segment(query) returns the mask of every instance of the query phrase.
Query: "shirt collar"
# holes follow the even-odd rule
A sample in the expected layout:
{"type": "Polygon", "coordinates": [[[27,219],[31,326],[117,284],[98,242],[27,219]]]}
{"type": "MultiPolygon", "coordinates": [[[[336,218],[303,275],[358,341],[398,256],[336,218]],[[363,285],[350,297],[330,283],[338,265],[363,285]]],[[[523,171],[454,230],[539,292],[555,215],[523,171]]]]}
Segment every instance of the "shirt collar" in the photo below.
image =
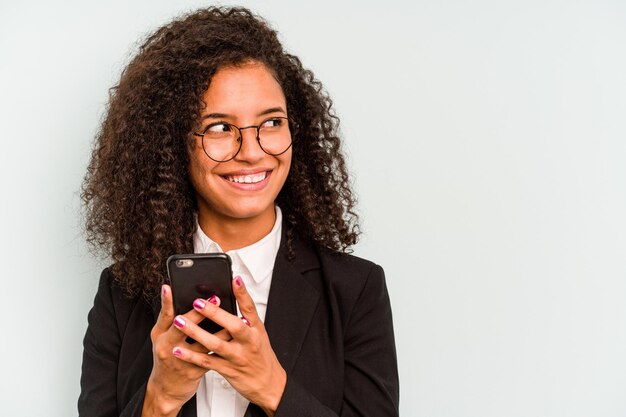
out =
{"type": "MultiPolygon", "coordinates": [[[[271,232],[258,241],[248,246],[238,249],[226,252],[234,261],[239,258],[241,262],[248,270],[256,283],[260,283],[271,275],[276,257],[280,244],[282,232],[282,214],[279,207],[275,205],[276,219],[271,232]]],[[[196,231],[194,234],[194,253],[206,253],[223,252],[219,245],[209,237],[206,234],[201,228],[196,218],[196,231]]]]}

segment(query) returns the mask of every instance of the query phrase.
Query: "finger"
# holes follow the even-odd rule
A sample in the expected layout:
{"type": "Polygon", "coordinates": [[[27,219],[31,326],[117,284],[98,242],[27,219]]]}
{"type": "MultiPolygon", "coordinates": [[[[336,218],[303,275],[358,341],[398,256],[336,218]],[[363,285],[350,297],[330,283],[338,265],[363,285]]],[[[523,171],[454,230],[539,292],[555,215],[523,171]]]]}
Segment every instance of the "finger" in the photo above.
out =
{"type": "Polygon", "coordinates": [[[227,358],[232,356],[232,350],[227,341],[223,340],[215,335],[208,332],[201,328],[196,324],[190,321],[185,320],[184,317],[179,315],[175,317],[173,323],[176,328],[180,330],[181,333],[192,338],[207,349],[208,351],[213,352],[223,357],[227,358]]]}
{"type": "Polygon", "coordinates": [[[172,312],[172,318],[170,321],[170,326],[166,334],[167,340],[172,344],[180,343],[181,341],[185,339],[185,334],[179,331],[180,329],[175,324],[176,317],[181,317],[185,322],[198,323],[205,319],[205,316],[204,316],[194,309],[192,309],[184,314],[174,317],[175,311],[172,312]]]}
{"type": "Polygon", "coordinates": [[[209,355],[205,353],[200,353],[181,346],[177,346],[173,348],[172,352],[175,357],[182,360],[193,364],[199,367],[209,370],[215,370],[219,372],[219,369],[224,366],[225,360],[215,355],[209,355]]]}
{"type": "Polygon", "coordinates": [[[161,292],[161,309],[159,313],[155,327],[161,332],[167,331],[170,327],[172,323],[174,316],[174,312],[171,289],[169,285],[162,285],[161,292]]]}
{"type": "Polygon", "coordinates": [[[252,327],[261,322],[257,312],[256,307],[245,286],[241,277],[237,276],[233,279],[232,286],[242,316],[248,321],[248,325],[252,327]]]}
{"type": "Polygon", "coordinates": [[[213,296],[206,302],[200,299],[195,300],[193,305],[196,310],[204,316],[226,329],[233,339],[234,338],[245,339],[249,334],[249,327],[244,324],[241,319],[219,307],[219,297],[213,296]]]}
{"type": "MultiPolygon", "coordinates": [[[[171,288],[169,285],[163,284],[161,291],[161,309],[158,316],[156,325],[160,330],[165,331],[170,328],[175,314],[173,302],[173,298],[171,288]]],[[[193,309],[192,309],[185,315],[191,320],[197,322],[201,321],[204,317],[193,309]]]]}
{"type": "MultiPolygon", "coordinates": [[[[210,352],[205,346],[200,343],[193,343],[185,346],[189,349],[195,352],[206,354],[210,352]]],[[[232,340],[232,336],[228,332],[226,329],[223,329],[218,332],[213,334],[217,337],[227,342],[232,340]]]]}
{"type": "MultiPolygon", "coordinates": [[[[215,336],[222,340],[226,342],[232,340],[232,336],[230,334],[226,329],[223,329],[213,334],[215,336]]],[[[200,343],[191,343],[193,344],[189,344],[188,348],[198,352],[206,353],[210,351],[200,343]]]]}
{"type": "Polygon", "coordinates": [[[178,345],[180,346],[184,346],[188,349],[193,351],[196,352],[205,354],[209,353],[209,350],[201,344],[199,343],[185,344],[183,345],[182,343],[178,345]]]}
{"type": "Polygon", "coordinates": [[[214,334],[214,335],[222,340],[227,341],[233,340],[232,339],[232,337],[230,333],[225,329],[223,329],[215,333],[214,334]]]}

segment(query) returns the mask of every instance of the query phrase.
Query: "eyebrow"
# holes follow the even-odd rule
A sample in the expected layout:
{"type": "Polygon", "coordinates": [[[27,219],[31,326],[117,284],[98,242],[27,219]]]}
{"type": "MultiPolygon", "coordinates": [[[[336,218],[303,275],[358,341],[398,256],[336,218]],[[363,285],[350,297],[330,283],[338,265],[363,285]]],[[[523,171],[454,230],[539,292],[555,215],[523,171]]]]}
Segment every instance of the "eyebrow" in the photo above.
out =
{"type": "MultiPolygon", "coordinates": [[[[287,112],[280,106],[279,107],[275,107],[269,108],[257,114],[257,118],[259,116],[263,116],[268,114],[280,112],[285,113],[287,112]]],[[[201,119],[203,120],[209,118],[234,118],[234,116],[232,115],[227,114],[223,113],[212,113],[204,115],[203,115],[201,119]]]]}

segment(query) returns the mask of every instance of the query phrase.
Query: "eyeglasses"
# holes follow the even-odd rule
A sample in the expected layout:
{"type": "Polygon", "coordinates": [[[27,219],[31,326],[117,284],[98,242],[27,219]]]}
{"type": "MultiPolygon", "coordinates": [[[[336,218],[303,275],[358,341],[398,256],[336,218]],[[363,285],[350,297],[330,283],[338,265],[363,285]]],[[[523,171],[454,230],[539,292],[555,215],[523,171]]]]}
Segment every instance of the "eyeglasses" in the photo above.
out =
{"type": "Polygon", "coordinates": [[[273,117],[263,121],[258,125],[253,125],[244,127],[240,127],[226,122],[219,122],[210,124],[204,129],[203,133],[193,133],[193,135],[202,138],[202,144],[205,154],[214,161],[219,162],[226,162],[233,159],[238,154],[242,147],[242,131],[246,129],[256,128],[256,138],[262,150],[269,155],[276,156],[280,155],[287,151],[291,146],[292,142],[291,135],[295,133],[296,124],[291,122],[294,133],[290,129],[290,120],[286,117],[273,117]]]}

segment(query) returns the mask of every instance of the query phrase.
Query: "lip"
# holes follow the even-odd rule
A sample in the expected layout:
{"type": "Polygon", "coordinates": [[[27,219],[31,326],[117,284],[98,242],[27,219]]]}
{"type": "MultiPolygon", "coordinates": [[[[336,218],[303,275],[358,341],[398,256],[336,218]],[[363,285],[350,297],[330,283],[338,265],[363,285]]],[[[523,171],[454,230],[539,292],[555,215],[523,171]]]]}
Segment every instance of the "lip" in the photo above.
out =
{"type": "Polygon", "coordinates": [[[251,175],[257,174],[263,172],[270,172],[274,169],[268,168],[257,168],[253,169],[243,169],[220,174],[218,175],[225,177],[230,176],[251,175]]]}
{"type": "Polygon", "coordinates": [[[265,188],[269,182],[272,173],[272,169],[251,169],[249,170],[240,170],[231,172],[227,174],[220,174],[220,178],[226,183],[232,187],[239,190],[246,191],[259,191],[265,188]],[[267,172],[266,177],[262,181],[255,183],[238,183],[230,181],[226,178],[229,176],[246,175],[251,175],[260,173],[262,172],[267,172]]]}

